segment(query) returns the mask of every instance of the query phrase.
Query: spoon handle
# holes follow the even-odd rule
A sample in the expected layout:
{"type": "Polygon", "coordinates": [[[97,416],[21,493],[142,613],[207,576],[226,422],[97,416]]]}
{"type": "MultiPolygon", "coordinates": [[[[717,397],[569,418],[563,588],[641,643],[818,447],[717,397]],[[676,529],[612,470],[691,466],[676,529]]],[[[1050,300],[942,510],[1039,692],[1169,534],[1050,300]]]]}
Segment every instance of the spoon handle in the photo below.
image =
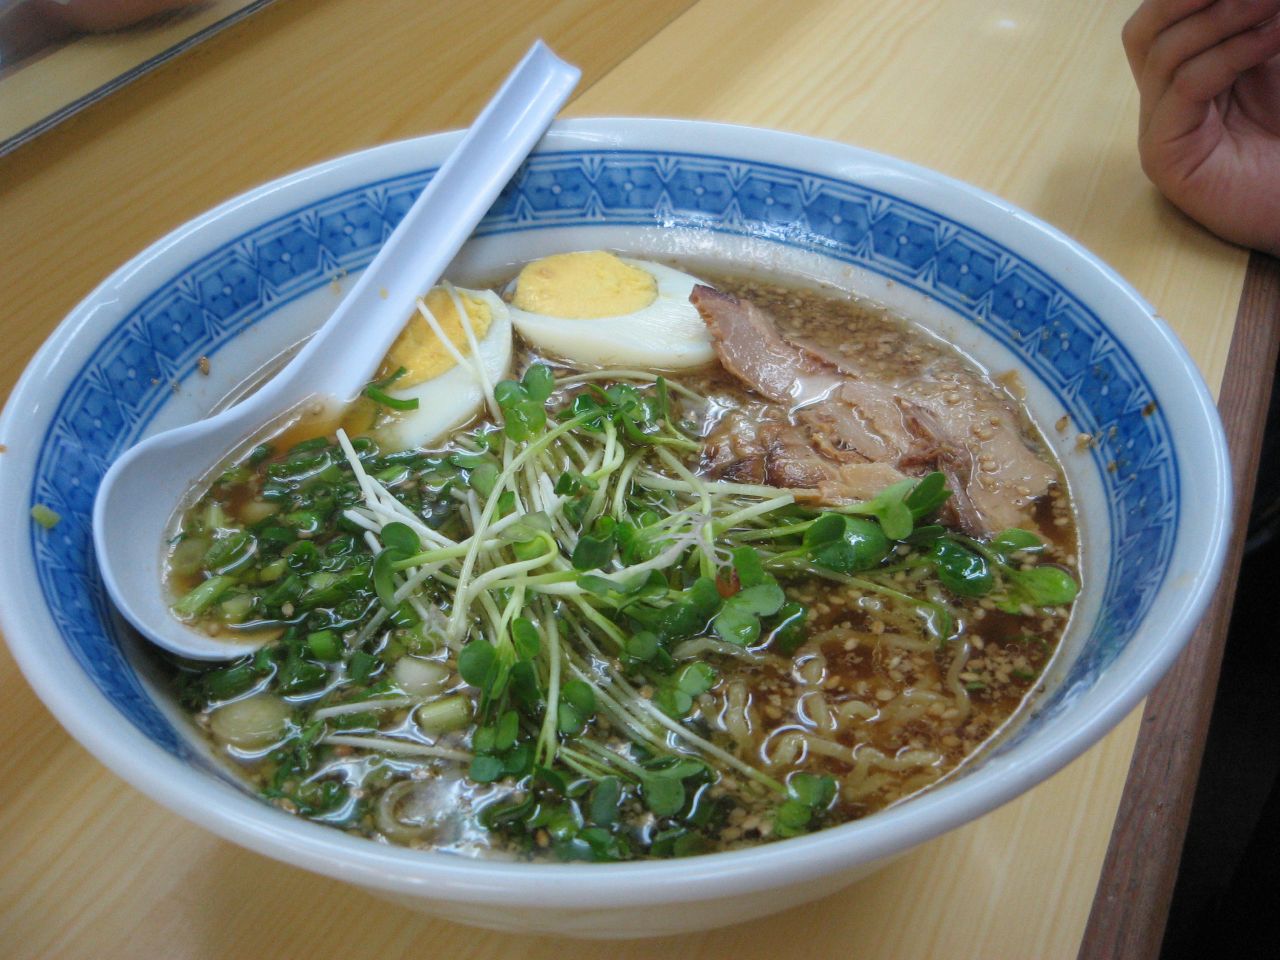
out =
{"type": "Polygon", "coordinates": [[[321,392],[343,402],[351,400],[371,378],[420,298],[438,279],[557,114],[580,78],[580,70],[557,57],[541,40],[536,41],[434,176],[333,314],[286,367],[259,394],[268,409],[283,410],[310,396],[321,392]]]}

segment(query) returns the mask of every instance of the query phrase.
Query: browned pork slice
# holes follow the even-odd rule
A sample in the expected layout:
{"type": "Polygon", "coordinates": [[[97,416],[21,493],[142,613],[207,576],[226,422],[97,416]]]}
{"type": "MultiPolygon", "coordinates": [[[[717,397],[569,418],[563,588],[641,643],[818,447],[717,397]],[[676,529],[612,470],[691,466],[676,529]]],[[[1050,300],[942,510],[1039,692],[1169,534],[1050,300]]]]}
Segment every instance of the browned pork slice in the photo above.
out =
{"type": "Polygon", "coordinates": [[[734,376],[776,405],[765,417],[723,419],[708,438],[705,468],[711,475],[764,481],[776,486],[805,489],[807,495],[827,503],[866,499],[900,478],[937,469],[945,473],[955,494],[951,508],[961,526],[976,536],[1027,523],[1029,509],[1056,479],[1053,469],[1034,452],[1023,437],[1021,419],[1013,404],[966,366],[960,358],[942,353],[922,368],[860,363],[857,356],[783,338],[770,315],[749,302],[697,285],[690,298],[706,322],[723,365],[734,376]]]}
{"type": "Polygon", "coordinates": [[[761,425],[760,434],[766,449],[765,482],[772,486],[796,489],[797,499],[829,504],[862,501],[874,498],[879,492],[904,478],[904,474],[887,462],[835,462],[826,458],[787,423],[767,422],[761,425]]]}
{"type": "Polygon", "coordinates": [[[893,461],[912,444],[902,416],[891,395],[870,383],[851,393],[849,379],[823,357],[799,349],[780,335],[772,318],[757,306],[698,284],[689,297],[706,322],[714,340],[716,352],[726,370],[765,398],[785,405],[815,441],[826,446],[830,458],[846,462],[893,461]]]}
{"type": "Polygon", "coordinates": [[[720,419],[706,439],[703,450],[703,471],[715,478],[750,484],[765,484],[767,450],[758,432],[758,423],[740,411],[730,411],[720,419]]]}
{"type": "Polygon", "coordinates": [[[936,457],[929,467],[944,472],[954,493],[953,506],[964,529],[990,532],[1026,524],[1029,510],[1036,499],[1045,494],[1057,477],[1052,467],[1036,455],[1023,440],[1019,414],[1010,404],[972,380],[971,373],[965,376],[917,385],[905,385],[903,404],[909,405],[919,430],[936,439],[936,457]]]}
{"type": "Polygon", "coordinates": [[[943,352],[909,376],[896,376],[886,383],[848,354],[834,354],[808,342],[796,345],[812,357],[826,362],[849,379],[840,394],[874,391],[877,397],[891,393],[910,433],[917,438],[917,448],[908,449],[897,465],[905,468],[916,462],[928,469],[938,469],[947,474],[955,496],[953,505],[965,529],[997,530],[1026,523],[1028,507],[1056,481],[1056,471],[1030,448],[1023,436],[1021,416],[1009,399],[981,380],[958,356],[943,352]]]}
{"type": "Polygon", "coordinates": [[[818,357],[806,355],[781,337],[772,318],[750,302],[742,301],[703,285],[695,285],[689,300],[698,309],[714,340],[717,354],[726,370],[767,399],[792,406],[809,404],[826,396],[843,381],[832,364],[818,357]]]}
{"type": "Polygon", "coordinates": [[[854,502],[872,498],[885,488],[907,476],[887,462],[845,462],[825,456],[786,416],[786,408],[772,404],[772,416],[752,418],[734,410],[720,419],[708,436],[704,448],[703,471],[713,477],[743,483],[764,484],[796,490],[798,499],[827,503],[854,502]]]}

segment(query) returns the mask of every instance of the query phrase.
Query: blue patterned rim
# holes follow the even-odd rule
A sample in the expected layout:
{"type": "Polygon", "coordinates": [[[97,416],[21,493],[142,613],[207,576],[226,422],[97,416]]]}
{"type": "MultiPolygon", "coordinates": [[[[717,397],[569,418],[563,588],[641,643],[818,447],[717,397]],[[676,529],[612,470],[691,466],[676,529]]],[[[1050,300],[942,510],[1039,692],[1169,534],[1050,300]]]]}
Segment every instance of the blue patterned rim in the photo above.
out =
{"type": "MultiPolygon", "coordinates": [[[[1037,709],[1043,721],[1065,710],[1122,651],[1168,576],[1179,517],[1179,477],[1171,432],[1150,384],[1127,350],[1078,298],[1036,266],[982,233],[887,193],[784,166],[686,152],[577,150],[536,155],[512,179],[475,234],[490,236],[556,227],[633,226],[692,229],[768,240],[870,270],[942,302],[1005,346],[1051,391],[1081,429],[1103,439],[1090,452],[1110,510],[1111,558],[1097,619],[1067,677],[1037,709]]],[[[61,399],[38,453],[30,502],[48,505],[65,519],[52,533],[33,529],[30,544],[44,601],[75,660],[103,693],[145,736],[186,762],[198,761],[183,737],[147,694],[123,650],[121,635],[92,558],[90,518],[95,491],[110,462],[137,440],[170,395],[169,384],[192,374],[198,357],[212,355],[241,331],[271,315],[275,308],[329,283],[335,272],[365,267],[435,170],[424,170],[349,189],[270,221],[226,243],[169,279],[106,333],[61,399]]],[[[1000,748],[1004,753],[1039,722],[1025,726],[1000,748]]]]}

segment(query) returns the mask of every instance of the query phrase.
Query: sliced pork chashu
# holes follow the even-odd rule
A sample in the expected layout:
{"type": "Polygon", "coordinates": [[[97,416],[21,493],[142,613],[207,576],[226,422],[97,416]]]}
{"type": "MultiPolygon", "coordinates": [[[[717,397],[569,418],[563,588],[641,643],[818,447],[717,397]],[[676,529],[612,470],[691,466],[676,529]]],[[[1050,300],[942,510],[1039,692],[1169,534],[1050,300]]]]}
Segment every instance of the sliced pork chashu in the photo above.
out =
{"type": "Polygon", "coordinates": [[[934,469],[944,471],[955,494],[951,508],[962,527],[977,536],[1028,523],[1030,509],[1056,479],[1055,470],[1035,453],[1022,433],[1022,420],[1014,404],[957,358],[942,357],[922,368],[859,364],[856,357],[784,337],[770,314],[749,302],[699,285],[689,297],[706,322],[724,369],[771,403],[759,417],[726,416],[708,438],[704,467],[710,474],[805,490],[805,496],[829,503],[865,499],[904,476],[917,476],[934,469]]]}

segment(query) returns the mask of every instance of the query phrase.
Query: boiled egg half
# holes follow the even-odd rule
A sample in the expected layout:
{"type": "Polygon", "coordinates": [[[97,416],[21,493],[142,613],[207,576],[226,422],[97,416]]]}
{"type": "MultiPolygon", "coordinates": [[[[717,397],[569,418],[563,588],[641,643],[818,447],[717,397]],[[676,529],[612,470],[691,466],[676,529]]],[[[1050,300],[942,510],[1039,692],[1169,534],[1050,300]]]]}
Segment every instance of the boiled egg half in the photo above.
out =
{"type": "Polygon", "coordinates": [[[509,373],[512,350],[512,329],[509,307],[492,291],[437,286],[422,299],[419,311],[413,316],[386,355],[380,377],[404,370],[384,391],[397,400],[418,400],[417,409],[397,412],[378,432],[385,446],[397,449],[426,446],[475,416],[484,405],[486,393],[509,373]],[[464,329],[459,305],[471,330],[464,329]],[[440,339],[443,332],[448,346],[440,339]]]}
{"type": "Polygon", "coordinates": [[[702,282],[678,270],[652,262],[622,258],[608,251],[562,253],[529,262],[509,288],[512,324],[533,347],[567,360],[606,367],[629,366],[674,370],[705,365],[714,358],[712,343],[704,322],[688,299],[694,285],[702,282]]]}

